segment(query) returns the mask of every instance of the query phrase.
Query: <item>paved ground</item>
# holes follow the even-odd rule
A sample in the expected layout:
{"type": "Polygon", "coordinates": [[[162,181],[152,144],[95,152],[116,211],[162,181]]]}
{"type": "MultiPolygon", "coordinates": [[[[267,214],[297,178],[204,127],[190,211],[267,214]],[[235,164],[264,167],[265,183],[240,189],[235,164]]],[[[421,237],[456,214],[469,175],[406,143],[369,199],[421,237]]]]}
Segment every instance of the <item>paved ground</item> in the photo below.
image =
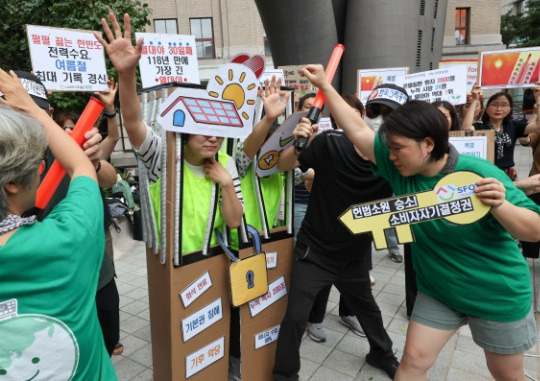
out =
{"type": "MultiPolygon", "coordinates": [[[[120,294],[121,341],[126,349],[122,355],[113,357],[113,361],[120,380],[152,380],[152,359],[145,254],[144,245],[123,236],[115,236],[115,251],[118,289],[120,294]]],[[[385,374],[365,363],[365,357],[369,348],[367,340],[355,335],[339,322],[337,303],[340,295],[334,288],[330,295],[324,324],[328,335],[328,340],[324,343],[317,343],[305,337],[301,347],[302,367],[299,378],[303,381],[313,381],[388,380],[385,374]]],[[[398,352],[396,357],[401,358],[408,324],[405,311],[404,290],[404,272],[403,265],[392,262],[387,258],[386,251],[374,252],[373,259],[374,268],[372,274],[377,279],[373,291],[382,313],[384,322],[398,352]]],[[[463,327],[452,338],[443,350],[428,377],[429,380],[438,381],[492,380],[485,364],[482,350],[474,344],[468,327],[463,327]]],[[[525,177],[530,167],[531,157],[530,149],[516,147],[516,160],[518,172],[521,178],[525,177]]],[[[536,380],[540,379],[540,359],[536,357],[527,357],[525,362],[526,372],[536,380]]],[[[532,275],[535,288],[535,307],[540,287],[540,260],[529,260],[532,275]]],[[[538,344],[528,353],[540,355],[540,338],[538,344]]],[[[540,315],[536,312],[537,324],[540,329],[540,315]]]]}

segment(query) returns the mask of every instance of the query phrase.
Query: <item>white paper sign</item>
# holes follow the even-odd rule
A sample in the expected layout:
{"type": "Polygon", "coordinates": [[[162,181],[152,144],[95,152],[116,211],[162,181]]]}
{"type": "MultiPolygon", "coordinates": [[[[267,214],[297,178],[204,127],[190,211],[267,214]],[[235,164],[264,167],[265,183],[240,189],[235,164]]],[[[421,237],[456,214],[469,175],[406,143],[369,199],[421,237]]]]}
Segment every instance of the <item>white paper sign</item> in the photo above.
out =
{"type": "Polygon", "coordinates": [[[258,156],[256,172],[259,177],[265,177],[279,172],[277,165],[280,153],[284,150],[293,145],[295,140],[293,134],[294,129],[299,122],[301,118],[307,116],[307,111],[306,111],[292,113],[276,130],[261,147],[258,156]]]}
{"type": "Polygon", "coordinates": [[[94,91],[108,91],[104,51],[102,46],[93,35],[92,31],[77,30],[39,26],[27,25],[27,35],[32,64],[33,72],[43,83],[48,91],[68,91],[72,92],[81,91],[87,92],[94,91]]]}
{"type": "Polygon", "coordinates": [[[281,325],[277,325],[265,331],[259,333],[255,335],[255,349],[258,349],[271,343],[276,341],[278,337],[280,326],[281,325]]]}
{"type": "Polygon", "coordinates": [[[141,37],[144,38],[139,66],[141,74],[142,84],[144,88],[172,82],[200,84],[199,72],[195,41],[195,37],[190,35],[179,35],[148,33],[135,33],[136,41],[141,37]]]}
{"type": "Polygon", "coordinates": [[[477,60],[463,60],[469,63],[460,63],[459,60],[451,61],[453,60],[443,60],[439,62],[439,68],[443,68],[448,67],[463,65],[467,67],[467,91],[470,92],[477,80],[478,62],[477,60]]]}
{"type": "Polygon", "coordinates": [[[436,70],[427,71],[408,75],[399,78],[397,84],[405,88],[410,98],[414,100],[422,100],[431,103],[435,101],[445,100],[454,105],[466,103],[467,83],[467,68],[463,65],[458,65],[436,70]]]}
{"type": "Polygon", "coordinates": [[[333,129],[332,126],[331,121],[329,117],[320,118],[320,119],[318,123],[319,128],[318,133],[321,133],[328,130],[332,130],[333,129]]]}
{"type": "Polygon", "coordinates": [[[457,150],[461,154],[469,155],[479,157],[487,160],[487,136],[465,136],[463,137],[449,137],[449,141],[457,150]]]}
{"type": "Polygon", "coordinates": [[[357,93],[361,102],[362,102],[365,107],[368,97],[374,88],[384,83],[396,83],[399,77],[407,75],[409,67],[397,67],[395,68],[367,69],[362,69],[357,71],[357,93]]]}
{"type": "Polygon", "coordinates": [[[221,297],[191,315],[183,319],[182,322],[183,340],[185,342],[223,318],[223,314],[221,297]]]}
{"type": "Polygon", "coordinates": [[[207,345],[193,353],[185,357],[186,379],[206,368],[217,361],[224,357],[225,346],[224,343],[224,337],[222,337],[207,345]]]}
{"type": "Polygon", "coordinates": [[[277,257],[278,253],[276,252],[267,252],[266,254],[265,252],[266,260],[266,265],[267,269],[272,269],[277,267],[277,262],[278,258],[277,257]]]}
{"type": "Polygon", "coordinates": [[[283,275],[270,284],[269,285],[268,293],[260,297],[249,302],[250,311],[252,318],[258,314],[271,305],[283,297],[287,294],[286,284],[283,275]]]}
{"type": "Polygon", "coordinates": [[[274,75],[276,80],[281,79],[281,82],[282,86],[285,86],[284,73],[285,72],[281,69],[266,69],[263,73],[259,79],[261,86],[265,86],[265,81],[267,78],[269,83],[274,75]]]}
{"type": "Polygon", "coordinates": [[[208,271],[201,276],[197,279],[184,290],[180,294],[181,299],[183,303],[184,307],[188,307],[192,303],[198,298],[207,290],[212,286],[212,282],[208,271]]]}

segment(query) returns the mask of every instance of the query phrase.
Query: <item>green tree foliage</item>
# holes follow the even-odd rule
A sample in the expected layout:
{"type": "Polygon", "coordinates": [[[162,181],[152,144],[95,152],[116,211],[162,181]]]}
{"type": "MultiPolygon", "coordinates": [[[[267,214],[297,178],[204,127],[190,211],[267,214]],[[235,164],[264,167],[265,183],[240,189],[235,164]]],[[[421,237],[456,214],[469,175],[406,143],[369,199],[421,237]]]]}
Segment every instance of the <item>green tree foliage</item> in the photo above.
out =
{"type": "MultiPolygon", "coordinates": [[[[2,16],[0,20],[0,29],[2,37],[2,54],[0,54],[0,68],[7,69],[32,71],[25,24],[77,29],[102,31],[101,18],[107,18],[110,11],[116,14],[123,29],[123,13],[130,14],[133,31],[144,31],[145,26],[150,24],[149,16],[152,12],[148,5],[139,0],[26,0],[22,1],[12,0],[0,0],[0,9],[2,9],[2,16]]],[[[57,110],[68,110],[78,112],[82,111],[88,100],[90,93],[54,93],[51,100],[57,110]]],[[[117,77],[115,70],[107,59],[108,76],[117,77]]]]}
{"type": "Polygon", "coordinates": [[[527,11],[523,14],[517,15],[513,15],[509,12],[501,17],[501,31],[503,42],[507,45],[514,43],[521,47],[536,46],[540,46],[540,0],[527,0],[526,5],[527,11]]]}

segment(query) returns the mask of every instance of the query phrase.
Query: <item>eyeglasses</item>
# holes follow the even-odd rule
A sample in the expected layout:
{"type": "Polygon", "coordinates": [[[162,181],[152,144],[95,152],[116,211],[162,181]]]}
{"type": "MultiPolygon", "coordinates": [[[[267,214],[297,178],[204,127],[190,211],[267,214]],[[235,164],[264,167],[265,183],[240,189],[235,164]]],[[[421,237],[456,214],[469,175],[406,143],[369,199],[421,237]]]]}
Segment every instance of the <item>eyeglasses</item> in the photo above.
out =
{"type": "Polygon", "coordinates": [[[47,157],[44,153],[44,156],[41,158],[40,163],[38,169],[38,174],[39,176],[43,175],[47,167],[47,157]]]}
{"type": "Polygon", "coordinates": [[[510,104],[508,103],[498,103],[494,102],[489,105],[489,107],[496,108],[509,108],[510,106],[510,104]]]}

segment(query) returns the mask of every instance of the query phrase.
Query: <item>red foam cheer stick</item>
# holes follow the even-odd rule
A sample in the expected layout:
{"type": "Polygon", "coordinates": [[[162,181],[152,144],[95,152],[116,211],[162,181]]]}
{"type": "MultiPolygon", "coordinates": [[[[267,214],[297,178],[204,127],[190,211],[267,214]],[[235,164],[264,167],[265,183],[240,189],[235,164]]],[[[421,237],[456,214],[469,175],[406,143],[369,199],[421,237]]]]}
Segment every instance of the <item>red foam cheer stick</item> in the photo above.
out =
{"type": "MultiPolygon", "coordinates": [[[[99,117],[105,106],[103,102],[93,97],[91,97],[88,103],[73,129],[71,136],[79,146],[82,146],[85,141],[85,136],[86,132],[90,131],[99,117]]],[[[53,194],[54,194],[66,172],[57,160],[55,160],[39,187],[36,196],[36,208],[45,209],[53,194]]]]}
{"type": "MultiPolygon", "coordinates": [[[[345,49],[344,45],[340,44],[336,44],[332,53],[325,71],[325,75],[328,81],[331,82],[333,78],[345,49]]],[[[310,120],[311,124],[315,124],[318,120],[323,107],[325,99],[323,93],[318,89],[316,96],[308,113],[306,117],[310,120]]],[[[295,143],[295,148],[298,150],[303,150],[307,144],[308,138],[306,137],[300,137],[295,143]]]]}

